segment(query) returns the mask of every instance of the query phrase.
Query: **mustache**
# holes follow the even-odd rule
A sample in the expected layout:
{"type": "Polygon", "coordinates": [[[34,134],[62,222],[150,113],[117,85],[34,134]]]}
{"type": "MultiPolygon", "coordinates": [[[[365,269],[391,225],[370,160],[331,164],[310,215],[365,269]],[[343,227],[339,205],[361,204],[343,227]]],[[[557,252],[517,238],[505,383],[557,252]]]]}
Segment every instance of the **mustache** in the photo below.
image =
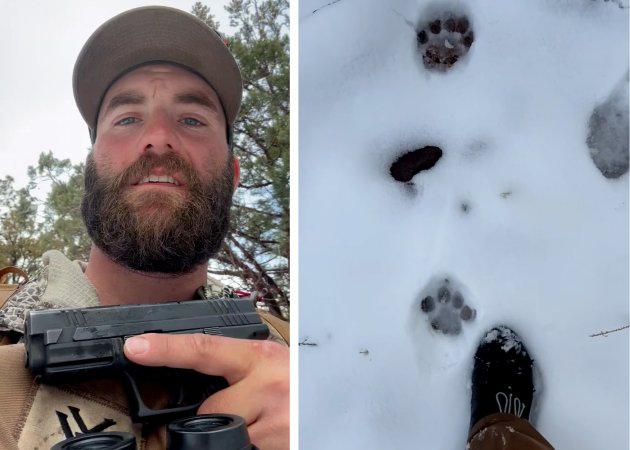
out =
{"type": "Polygon", "coordinates": [[[168,152],[162,154],[146,153],[142,154],[135,162],[111,179],[112,186],[118,189],[136,183],[149,175],[152,169],[158,167],[170,173],[179,173],[179,181],[185,183],[190,189],[194,189],[198,188],[201,182],[196,172],[191,165],[175,152],[168,152]]]}

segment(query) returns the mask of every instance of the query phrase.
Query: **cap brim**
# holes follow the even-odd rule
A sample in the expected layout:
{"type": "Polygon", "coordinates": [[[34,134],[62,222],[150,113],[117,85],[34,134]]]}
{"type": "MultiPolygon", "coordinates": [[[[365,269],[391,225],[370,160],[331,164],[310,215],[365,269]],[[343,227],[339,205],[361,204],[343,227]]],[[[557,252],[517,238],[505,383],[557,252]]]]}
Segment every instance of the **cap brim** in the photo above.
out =
{"type": "Polygon", "coordinates": [[[107,21],[92,34],[81,51],[74,67],[73,80],[74,96],[80,112],[90,128],[95,129],[101,102],[111,84],[122,75],[135,67],[152,62],[165,62],[181,65],[202,77],[216,92],[223,106],[228,126],[232,126],[240,107],[242,92],[241,76],[236,61],[219,35],[200,20],[192,15],[174,8],[152,6],[137,8],[123,13],[107,21]]]}

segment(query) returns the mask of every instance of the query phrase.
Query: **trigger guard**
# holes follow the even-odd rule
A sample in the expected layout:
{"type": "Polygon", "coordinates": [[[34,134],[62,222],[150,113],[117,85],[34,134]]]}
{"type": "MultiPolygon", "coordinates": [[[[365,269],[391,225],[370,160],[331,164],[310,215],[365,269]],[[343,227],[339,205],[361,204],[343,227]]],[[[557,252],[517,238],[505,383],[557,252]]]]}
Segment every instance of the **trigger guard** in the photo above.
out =
{"type": "Polygon", "coordinates": [[[171,407],[171,399],[169,399],[168,407],[160,410],[156,410],[148,407],[144,402],[141,396],[139,387],[130,371],[123,371],[124,377],[124,385],[127,391],[129,410],[130,416],[134,423],[143,422],[166,422],[179,418],[196,414],[200,406],[209,396],[218,391],[228,387],[227,381],[223,377],[205,375],[192,371],[183,371],[184,376],[177,377],[177,370],[168,370],[169,375],[173,374],[182,382],[178,383],[180,398],[178,403],[181,403],[186,397],[186,386],[202,386],[202,388],[195,393],[200,399],[188,405],[171,407]]]}

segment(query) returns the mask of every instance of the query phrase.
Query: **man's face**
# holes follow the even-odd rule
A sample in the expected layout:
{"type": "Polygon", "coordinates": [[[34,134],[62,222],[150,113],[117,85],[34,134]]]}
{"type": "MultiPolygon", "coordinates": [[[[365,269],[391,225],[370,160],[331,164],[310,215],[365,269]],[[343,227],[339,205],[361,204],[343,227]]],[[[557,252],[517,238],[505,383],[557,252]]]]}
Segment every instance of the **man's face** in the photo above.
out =
{"type": "Polygon", "coordinates": [[[148,272],[183,273],[192,271],[217,251],[227,230],[232,194],[238,182],[238,166],[227,146],[225,117],[217,94],[198,76],[176,66],[159,64],[140,67],[120,78],[108,91],[101,106],[97,126],[97,136],[92,153],[88,156],[86,168],[86,190],[82,206],[83,217],[92,241],[114,260],[132,269],[148,272]]]}

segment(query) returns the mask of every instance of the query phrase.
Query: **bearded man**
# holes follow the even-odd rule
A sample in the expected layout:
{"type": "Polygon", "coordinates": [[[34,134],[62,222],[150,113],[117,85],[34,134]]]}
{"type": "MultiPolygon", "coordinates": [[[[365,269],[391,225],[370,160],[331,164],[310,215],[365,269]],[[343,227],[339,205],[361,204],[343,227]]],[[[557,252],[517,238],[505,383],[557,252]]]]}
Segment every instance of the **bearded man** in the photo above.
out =
{"type": "MultiPolygon", "coordinates": [[[[150,303],[210,298],[213,290],[207,284],[207,260],[217,252],[227,231],[232,195],[239,182],[239,165],[231,150],[232,127],[240,106],[242,86],[238,65],[218,34],[190,14],[166,7],[142,7],[115,16],[96,30],[82,49],[74,68],[73,83],[76,103],[89,128],[94,148],[87,157],[82,215],[93,244],[88,263],[71,262],[58,251],[48,251],[43,258],[44,266],[41,276],[16,292],[0,311],[0,329],[5,333],[3,342],[18,342],[24,332],[24,315],[27,310],[150,303]]],[[[287,346],[279,344],[275,328],[269,323],[273,340],[254,341],[196,334],[147,334],[127,339],[124,349],[127,359],[140,365],[192,369],[200,373],[225,377],[230,386],[208,397],[197,413],[225,413],[243,416],[254,445],[261,449],[289,448],[289,354],[287,346]]],[[[22,344],[0,346],[0,399],[5,410],[0,425],[0,449],[46,448],[75,434],[99,431],[131,431],[143,449],[165,449],[165,428],[130,423],[125,395],[117,380],[103,380],[51,386],[37,382],[23,367],[24,348],[22,344]]]]}

